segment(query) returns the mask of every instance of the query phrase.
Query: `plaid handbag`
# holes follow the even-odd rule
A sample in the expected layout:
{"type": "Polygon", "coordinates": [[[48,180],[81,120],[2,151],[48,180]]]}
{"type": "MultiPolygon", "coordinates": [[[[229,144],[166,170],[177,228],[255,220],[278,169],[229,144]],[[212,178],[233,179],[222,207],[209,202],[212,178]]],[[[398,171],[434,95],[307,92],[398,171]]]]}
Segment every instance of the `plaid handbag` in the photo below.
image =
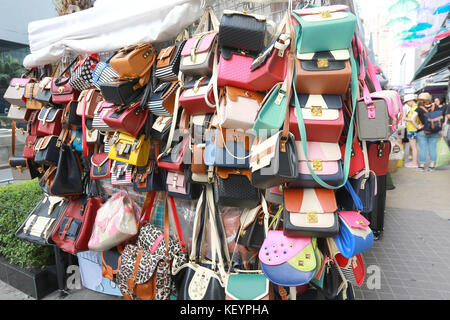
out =
{"type": "Polygon", "coordinates": [[[93,55],[86,57],[77,63],[71,71],[70,79],[68,84],[73,88],[81,92],[81,91],[86,90],[90,88],[94,85],[93,80],[93,71],[95,67],[99,60],[95,55],[93,55]]]}

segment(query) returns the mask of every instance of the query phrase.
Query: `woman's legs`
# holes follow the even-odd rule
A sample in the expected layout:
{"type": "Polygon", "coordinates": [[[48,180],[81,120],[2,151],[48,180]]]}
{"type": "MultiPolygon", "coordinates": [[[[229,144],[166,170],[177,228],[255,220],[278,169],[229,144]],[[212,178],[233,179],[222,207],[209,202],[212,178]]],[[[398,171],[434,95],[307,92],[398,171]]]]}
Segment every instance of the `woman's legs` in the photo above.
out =
{"type": "Polygon", "coordinates": [[[437,143],[439,139],[440,135],[439,133],[434,133],[427,136],[428,144],[428,150],[430,157],[430,163],[429,167],[434,167],[435,165],[437,154],[436,147],[437,149],[437,143]]]}
{"type": "Polygon", "coordinates": [[[422,168],[424,167],[426,160],[427,153],[428,147],[428,143],[425,132],[423,130],[417,133],[418,153],[418,159],[419,167],[422,168]]]}
{"type": "Polygon", "coordinates": [[[412,153],[412,164],[418,164],[418,151],[417,140],[415,139],[409,139],[410,146],[412,153]]]}

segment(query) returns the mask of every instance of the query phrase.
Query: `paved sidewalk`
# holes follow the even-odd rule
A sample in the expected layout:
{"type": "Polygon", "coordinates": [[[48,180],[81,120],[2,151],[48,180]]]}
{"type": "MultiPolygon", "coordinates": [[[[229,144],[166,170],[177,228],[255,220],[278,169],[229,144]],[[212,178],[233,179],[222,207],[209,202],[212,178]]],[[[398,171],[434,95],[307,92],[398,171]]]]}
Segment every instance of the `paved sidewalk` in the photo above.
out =
{"type": "MultiPolygon", "coordinates": [[[[450,167],[439,168],[434,172],[419,172],[414,169],[401,168],[392,174],[393,182],[396,188],[387,192],[387,197],[385,219],[385,229],[380,239],[374,242],[373,248],[363,254],[366,269],[372,265],[379,267],[381,279],[381,285],[379,289],[368,289],[366,281],[361,287],[355,289],[356,298],[360,300],[450,300],[450,233],[450,167]]],[[[78,290],[71,290],[67,296],[61,296],[58,291],[47,296],[42,300],[115,300],[124,298],[98,293],[85,288],[78,290]]],[[[0,282],[0,300],[26,300],[33,299],[6,284],[0,282]]]]}

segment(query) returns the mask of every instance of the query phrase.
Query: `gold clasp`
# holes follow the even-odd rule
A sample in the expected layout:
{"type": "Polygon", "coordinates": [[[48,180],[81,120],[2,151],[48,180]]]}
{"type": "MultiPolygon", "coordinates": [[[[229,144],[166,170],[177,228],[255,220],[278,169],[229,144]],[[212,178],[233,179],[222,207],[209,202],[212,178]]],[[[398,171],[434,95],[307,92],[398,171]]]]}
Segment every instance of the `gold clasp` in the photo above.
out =
{"type": "Polygon", "coordinates": [[[313,171],[321,171],[323,170],[322,161],[321,159],[313,159],[312,161],[313,167],[313,171]]]}
{"type": "Polygon", "coordinates": [[[317,67],[320,68],[328,68],[329,66],[329,62],[328,58],[318,58],[317,61],[317,67]]]}
{"type": "Polygon", "coordinates": [[[18,90],[20,89],[20,84],[19,83],[15,85],[15,89],[18,90]]]}
{"type": "Polygon", "coordinates": [[[362,220],[357,220],[356,223],[363,226],[366,226],[366,223],[362,220]]]}
{"type": "Polygon", "coordinates": [[[312,106],[311,109],[311,114],[316,117],[321,117],[322,115],[322,107],[320,106],[312,106]]]}
{"type": "Polygon", "coordinates": [[[285,95],[281,92],[279,92],[277,97],[275,101],[276,106],[277,105],[280,105],[285,95]]]}
{"type": "Polygon", "coordinates": [[[65,92],[64,91],[64,86],[63,88],[62,86],[58,88],[58,92],[61,93],[65,92]]]}
{"type": "Polygon", "coordinates": [[[326,18],[331,18],[331,12],[329,10],[326,10],[319,12],[321,18],[325,19],[326,18]]]}
{"type": "Polygon", "coordinates": [[[310,223],[318,223],[318,219],[317,214],[316,212],[307,212],[306,215],[307,215],[306,219],[307,217],[307,222],[310,223]]]}

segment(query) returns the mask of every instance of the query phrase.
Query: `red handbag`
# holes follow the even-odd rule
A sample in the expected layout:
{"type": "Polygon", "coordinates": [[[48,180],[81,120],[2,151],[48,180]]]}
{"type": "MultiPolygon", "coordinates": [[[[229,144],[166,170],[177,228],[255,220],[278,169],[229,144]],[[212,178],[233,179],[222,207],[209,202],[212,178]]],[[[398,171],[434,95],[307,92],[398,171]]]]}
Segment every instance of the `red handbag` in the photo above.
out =
{"type": "Polygon", "coordinates": [[[51,90],[52,96],[52,102],[56,104],[66,104],[73,100],[77,100],[78,98],[79,92],[71,87],[68,82],[69,82],[69,78],[62,78],[61,80],[59,79],[53,79],[52,84],[51,90]]]}
{"type": "MultiPolygon", "coordinates": [[[[353,142],[349,168],[349,177],[353,176],[354,175],[364,169],[365,166],[363,153],[359,142],[357,139],[354,139],[353,142]]],[[[345,152],[346,144],[345,146],[346,137],[342,137],[340,141],[341,141],[340,149],[341,151],[342,159],[346,158],[345,157],[345,152]]]]}
{"type": "Polygon", "coordinates": [[[54,108],[53,107],[45,106],[39,112],[38,119],[37,132],[36,136],[41,136],[54,135],[58,136],[61,132],[62,128],[62,116],[63,110],[54,108]]]}
{"type": "Polygon", "coordinates": [[[111,161],[108,157],[108,153],[107,152],[103,152],[101,153],[97,153],[91,156],[91,163],[90,178],[94,180],[99,179],[107,179],[111,177],[111,161]]]}
{"type": "Polygon", "coordinates": [[[184,160],[185,154],[189,151],[188,149],[190,141],[190,137],[185,137],[183,140],[175,144],[171,150],[169,154],[161,157],[157,163],[158,167],[170,171],[175,171],[179,172],[184,173],[184,160]]]}
{"type": "Polygon", "coordinates": [[[271,89],[276,84],[284,81],[287,69],[287,47],[289,46],[290,42],[285,34],[282,34],[274,41],[252,62],[250,69],[251,71],[248,79],[249,85],[257,91],[266,91],[271,89]]]}
{"type": "Polygon", "coordinates": [[[35,155],[35,153],[34,148],[37,140],[37,136],[29,135],[26,138],[24,147],[22,157],[32,160],[34,159],[35,155]]]}
{"type": "Polygon", "coordinates": [[[180,105],[187,114],[191,115],[195,115],[213,113],[216,111],[215,108],[211,108],[205,101],[205,94],[207,97],[211,104],[215,104],[212,89],[209,85],[210,78],[204,77],[199,78],[201,79],[190,81],[184,85],[183,90],[180,96],[179,101],[180,105]]]}
{"type": "Polygon", "coordinates": [[[93,227],[98,209],[103,205],[103,199],[99,197],[92,197],[88,199],[88,200],[83,212],[83,221],[77,238],[75,242],[75,249],[78,251],[85,251],[89,250],[88,245],[92,232],[93,227]]]}
{"type": "Polygon", "coordinates": [[[217,83],[219,87],[230,86],[248,90],[253,91],[257,91],[257,89],[250,84],[249,79],[251,70],[251,66],[253,62],[254,58],[249,55],[243,54],[243,52],[238,53],[232,52],[228,49],[222,48],[218,66],[217,83]]]}
{"type": "Polygon", "coordinates": [[[38,130],[37,130],[39,122],[38,120],[39,110],[35,111],[33,111],[30,116],[29,123],[30,131],[30,135],[35,136],[37,136],[38,130]]]}
{"type": "Polygon", "coordinates": [[[391,145],[390,141],[381,141],[368,143],[367,142],[368,146],[367,150],[368,156],[369,168],[374,172],[376,176],[382,176],[387,174],[388,170],[390,150],[391,150],[391,145]]]}
{"type": "Polygon", "coordinates": [[[113,129],[122,132],[126,133],[133,136],[137,136],[142,127],[143,127],[148,116],[149,110],[146,106],[141,107],[140,101],[129,107],[116,107],[111,109],[103,118],[104,123],[113,129]]]}

